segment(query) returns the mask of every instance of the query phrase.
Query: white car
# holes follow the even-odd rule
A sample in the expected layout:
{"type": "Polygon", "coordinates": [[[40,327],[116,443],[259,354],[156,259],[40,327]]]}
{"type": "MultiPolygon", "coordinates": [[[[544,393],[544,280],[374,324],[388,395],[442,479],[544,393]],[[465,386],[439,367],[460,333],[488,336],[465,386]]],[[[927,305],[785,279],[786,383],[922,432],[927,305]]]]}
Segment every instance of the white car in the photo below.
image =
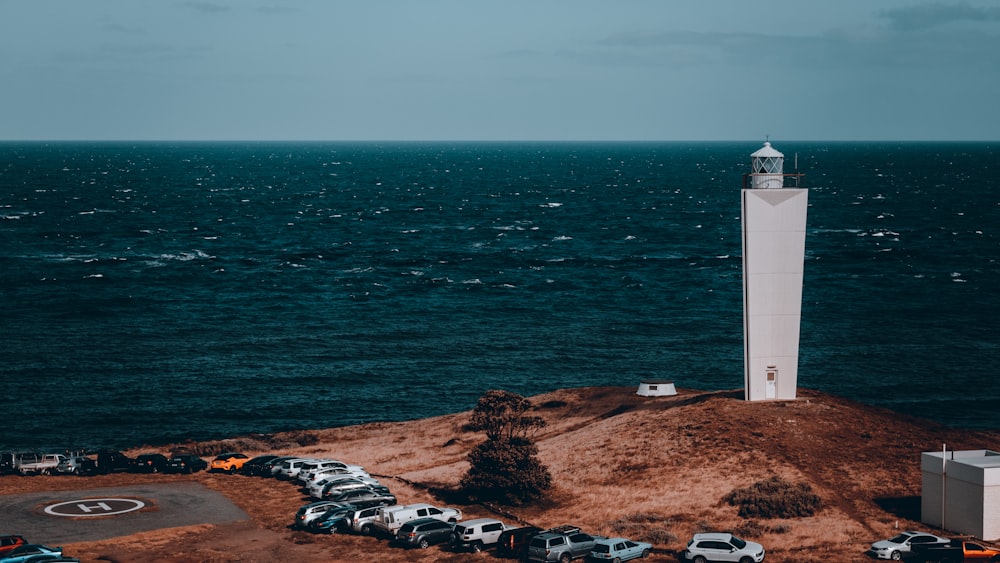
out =
{"type": "Polygon", "coordinates": [[[686,559],[695,563],[718,562],[759,563],[764,560],[765,550],[761,544],[743,540],[728,533],[700,533],[694,535],[687,545],[683,554],[686,559]]]}
{"type": "Polygon", "coordinates": [[[365,473],[364,468],[360,466],[347,464],[336,460],[316,460],[302,465],[297,476],[297,480],[304,482],[311,479],[317,474],[327,470],[343,470],[355,473],[365,473]]]}
{"type": "Polygon", "coordinates": [[[475,552],[479,552],[488,547],[496,544],[501,533],[508,528],[502,521],[490,518],[481,518],[461,522],[456,524],[452,538],[451,544],[454,549],[470,549],[475,552]]]}
{"type": "Polygon", "coordinates": [[[360,472],[342,468],[328,469],[316,472],[303,481],[303,488],[308,488],[313,484],[326,479],[337,478],[355,478],[371,482],[373,484],[378,484],[377,479],[373,478],[365,472],[361,471],[360,472]]]}
{"type": "Polygon", "coordinates": [[[906,531],[890,539],[878,541],[872,544],[869,553],[877,559],[884,559],[899,560],[906,557],[911,551],[911,545],[916,544],[928,545],[931,544],[948,544],[949,540],[932,534],[915,531],[906,531]]]}
{"type": "Polygon", "coordinates": [[[276,478],[286,480],[295,480],[303,465],[317,460],[310,458],[292,458],[281,463],[274,475],[276,478]]]}
{"type": "Polygon", "coordinates": [[[306,493],[311,497],[317,499],[322,500],[327,491],[334,490],[345,490],[357,488],[363,488],[375,485],[380,485],[377,482],[373,483],[366,479],[362,479],[352,476],[339,475],[317,481],[309,484],[306,488],[306,493]]]}

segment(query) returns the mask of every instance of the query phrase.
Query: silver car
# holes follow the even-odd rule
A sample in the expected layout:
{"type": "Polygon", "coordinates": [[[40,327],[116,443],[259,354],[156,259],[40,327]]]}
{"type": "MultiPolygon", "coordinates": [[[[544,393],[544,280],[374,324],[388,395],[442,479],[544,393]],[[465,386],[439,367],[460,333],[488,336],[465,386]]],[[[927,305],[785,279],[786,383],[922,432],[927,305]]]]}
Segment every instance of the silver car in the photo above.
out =
{"type": "Polygon", "coordinates": [[[320,501],[307,504],[299,508],[295,515],[295,519],[292,525],[293,528],[306,529],[307,525],[313,520],[324,514],[332,508],[340,506],[338,503],[330,501],[320,501]]]}
{"type": "Polygon", "coordinates": [[[917,544],[921,545],[944,544],[949,543],[949,540],[932,534],[915,531],[905,531],[890,539],[878,541],[872,544],[869,554],[878,559],[884,559],[899,560],[908,557],[912,550],[912,545],[917,544]]]}

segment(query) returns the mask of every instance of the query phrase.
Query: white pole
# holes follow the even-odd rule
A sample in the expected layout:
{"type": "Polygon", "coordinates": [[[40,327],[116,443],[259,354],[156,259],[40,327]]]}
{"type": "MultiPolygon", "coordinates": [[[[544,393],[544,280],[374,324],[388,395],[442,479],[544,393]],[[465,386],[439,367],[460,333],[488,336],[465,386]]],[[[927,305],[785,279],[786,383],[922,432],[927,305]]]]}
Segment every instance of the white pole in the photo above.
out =
{"type": "Polygon", "coordinates": [[[946,474],[947,452],[946,444],[943,443],[942,463],[941,474],[942,475],[941,482],[941,528],[946,529],[945,525],[946,509],[946,474]]]}

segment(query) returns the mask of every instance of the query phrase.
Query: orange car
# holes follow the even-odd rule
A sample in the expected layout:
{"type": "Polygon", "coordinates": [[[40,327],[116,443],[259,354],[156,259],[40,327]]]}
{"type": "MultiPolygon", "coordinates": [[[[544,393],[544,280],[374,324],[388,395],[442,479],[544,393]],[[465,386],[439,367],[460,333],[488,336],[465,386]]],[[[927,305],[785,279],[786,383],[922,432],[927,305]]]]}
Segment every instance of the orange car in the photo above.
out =
{"type": "Polygon", "coordinates": [[[235,473],[249,460],[248,456],[241,453],[231,452],[220,454],[213,459],[209,466],[209,472],[214,472],[218,471],[222,472],[235,473]]]}
{"type": "Polygon", "coordinates": [[[3,536],[0,536],[0,558],[6,557],[12,550],[27,543],[23,537],[18,535],[7,535],[3,536]]]}

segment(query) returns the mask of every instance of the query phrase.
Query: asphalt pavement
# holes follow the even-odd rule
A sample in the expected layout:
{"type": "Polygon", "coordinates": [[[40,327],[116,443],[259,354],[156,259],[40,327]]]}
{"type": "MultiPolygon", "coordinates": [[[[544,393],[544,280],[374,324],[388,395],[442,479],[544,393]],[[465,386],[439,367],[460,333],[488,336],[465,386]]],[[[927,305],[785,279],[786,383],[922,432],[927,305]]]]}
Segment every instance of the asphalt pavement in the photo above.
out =
{"type": "Polygon", "coordinates": [[[5,495],[0,495],[0,533],[23,535],[31,542],[55,545],[66,543],[94,541],[159,529],[202,524],[219,524],[248,520],[249,516],[220,493],[193,482],[156,484],[5,495]]]}

